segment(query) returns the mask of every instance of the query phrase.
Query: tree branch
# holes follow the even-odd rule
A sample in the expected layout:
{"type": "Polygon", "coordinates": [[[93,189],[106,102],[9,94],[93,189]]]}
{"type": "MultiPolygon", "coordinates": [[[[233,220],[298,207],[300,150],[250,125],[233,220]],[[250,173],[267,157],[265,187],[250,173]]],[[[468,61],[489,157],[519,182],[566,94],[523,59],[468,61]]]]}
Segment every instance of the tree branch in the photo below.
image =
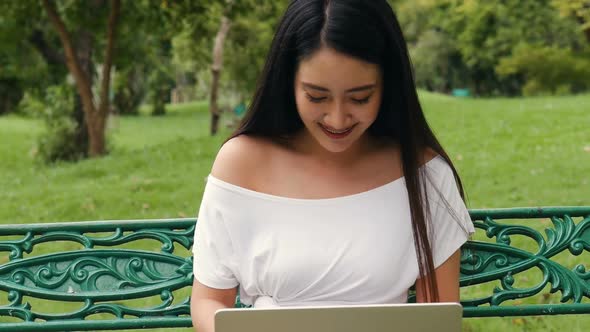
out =
{"type": "Polygon", "coordinates": [[[87,113],[91,113],[95,110],[91,88],[88,79],[84,73],[76,56],[71,40],[71,38],[66,28],[53,3],[47,0],[42,0],[43,7],[44,7],[50,20],[56,29],[63,45],[66,59],[66,64],[70,72],[74,77],[77,83],[76,85],[85,109],[87,113]]]}
{"type": "Polygon", "coordinates": [[[109,16],[107,36],[107,46],[105,52],[105,59],[102,70],[102,77],[100,97],[101,98],[99,110],[103,115],[108,113],[109,97],[110,75],[112,64],[116,29],[118,21],[120,9],[120,0],[111,0],[111,7],[109,16]]]}

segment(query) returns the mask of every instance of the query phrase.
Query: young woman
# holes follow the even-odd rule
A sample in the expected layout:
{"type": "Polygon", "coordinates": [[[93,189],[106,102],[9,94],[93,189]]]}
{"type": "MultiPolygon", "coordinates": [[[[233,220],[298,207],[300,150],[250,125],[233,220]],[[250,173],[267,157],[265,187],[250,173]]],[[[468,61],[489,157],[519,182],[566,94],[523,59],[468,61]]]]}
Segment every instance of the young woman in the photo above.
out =
{"type": "Polygon", "coordinates": [[[406,302],[409,288],[416,283],[417,302],[459,301],[459,283],[460,247],[474,230],[464,203],[461,183],[452,163],[427,124],[418,100],[405,41],[394,13],[385,0],[293,0],[277,28],[259,84],[244,120],[219,151],[208,179],[199,212],[194,245],[194,283],[191,301],[192,320],[199,332],[212,331],[215,310],[233,306],[238,290],[242,302],[255,307],[392,303],[406,302]]]}

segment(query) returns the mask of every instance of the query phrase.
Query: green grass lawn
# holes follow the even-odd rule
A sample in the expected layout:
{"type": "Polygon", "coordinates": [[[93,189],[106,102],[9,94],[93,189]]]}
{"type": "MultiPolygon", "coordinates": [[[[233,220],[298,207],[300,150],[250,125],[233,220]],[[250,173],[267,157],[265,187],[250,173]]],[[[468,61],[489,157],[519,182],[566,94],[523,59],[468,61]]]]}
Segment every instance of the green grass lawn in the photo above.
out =
{"type": "MultiPolygon", "coordinates": [[[[112,118],[109,127],[111,154],[104,158],[88,160],[75,164],[64,163],[51,166],[42,166],[33,161],[35,139],[44,128],[40,121],[12,116],[0,117],[0,224],[115,219],[166,218],[196,216],[207,175],[217,150],[229,131],[224,125],[220,135],[211,138],[208,131],[209,121],[206,102],[170,106],[169,114],[163,117],[151,117],[142,112],[141,116],[112,118]]],[[[470,208],[572,205],[590,205],[590,95],[553,98],[489,99],[459,99],[422,92],[421,97],[428,120],[457,167],[463,180],[470,208]]],[[[590,326],[590,318],[579,316],[564,317],[504,318],[469,319],[465,321],[464,331],[526,330],[534,331],[583,330],[582,326],[590,326]]]]}

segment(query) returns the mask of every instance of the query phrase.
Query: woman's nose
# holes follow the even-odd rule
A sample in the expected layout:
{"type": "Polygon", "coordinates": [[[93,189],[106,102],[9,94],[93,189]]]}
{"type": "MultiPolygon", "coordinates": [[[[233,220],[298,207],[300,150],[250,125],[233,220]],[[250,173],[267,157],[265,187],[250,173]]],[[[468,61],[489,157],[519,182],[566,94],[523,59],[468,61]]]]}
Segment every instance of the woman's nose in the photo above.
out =
{"type": "Polygon", "coordinates": [[[332,129],[337,130],[347,129],[351,124],[351,115],[347,112],[345,106],[337,102],[324,116],[324,123],[332,129]]]}

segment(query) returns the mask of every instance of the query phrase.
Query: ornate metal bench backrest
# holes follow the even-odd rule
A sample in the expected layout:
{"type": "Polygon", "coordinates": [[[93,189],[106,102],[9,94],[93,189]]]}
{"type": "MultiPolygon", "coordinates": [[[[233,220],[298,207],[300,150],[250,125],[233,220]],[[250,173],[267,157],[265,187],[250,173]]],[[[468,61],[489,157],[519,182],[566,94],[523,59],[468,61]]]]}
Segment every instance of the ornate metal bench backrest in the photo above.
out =
{"type": "MultiPolygon", "coordinates": [[[[590,313],[590,274],[582,263],[587,261],[578,256],[590,250],[590,207],[557,207],[553,208],[524,208],[469,211],[476,227],[494,242],[470,241],[462,247],[461,268],[461,301],[464,307],[464,317],[510,316],[572,314],[590,313]],[[545,237],[540,231],[545,230],[545,237]]],[[[484,238],[481,234],[478,238],[484,238]]]]}
{"type": "MultiPolygon", "coordinates": [[[[190,286],[193,280],[191,249],[196,218],[162,220],[108,221],[0,226],[0,286],[0,331],[39,331],[43,324],[42,331],[85,330],[105,330],[166,327],[190,327],[190,286]]],[[[565,250],[576,256],[590,249],[590,207],[569,208],[481,210],[471,210],[471,215],[479,231],[475,238],[484,239],[482,230],[492,242],[472,241],[463,246],[461,274],[462,299],[465,317],[581,313],[590,313],[590,304],[583,302],[590,297],[589,274],[581,264],[572,264],[574,256],[553,258],[565,250]],[[532,252],[511,245],[512,237],[524,237],[533,240],[537,248],[532,252]],[[550,302],[553,298],[542,292],[548,284],[564,304],[527,304],[541,301],[550,302]],[[538,282],[526,271],[537,269],[538,282]],[[537,229],[548,226],[546,239],[537,229]],[[517,224],[498,221],[502,219],[519,219],[517,224]],[[550,218],[554,225],[546,224],[537,218],[550,218]]]]}

